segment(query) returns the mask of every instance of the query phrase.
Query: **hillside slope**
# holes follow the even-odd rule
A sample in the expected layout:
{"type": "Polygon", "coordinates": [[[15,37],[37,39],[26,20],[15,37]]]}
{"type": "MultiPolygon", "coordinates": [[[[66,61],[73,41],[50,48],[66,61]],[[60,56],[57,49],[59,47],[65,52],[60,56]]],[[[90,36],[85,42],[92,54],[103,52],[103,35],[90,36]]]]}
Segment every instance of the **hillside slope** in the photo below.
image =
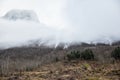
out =
{"type": "Polygon", "coordinates": [[[36,68],[35,70],[31,71],[20,72],[14,73],[9,77],[2,77],[0,80],[120,80],[120,62],[117,62],[113,64],[106,63],[108,64],[99,63],[94,61],[72,61],[70,62],[61,62],[53,63],[41,66],[40,68],[36,68]]]}

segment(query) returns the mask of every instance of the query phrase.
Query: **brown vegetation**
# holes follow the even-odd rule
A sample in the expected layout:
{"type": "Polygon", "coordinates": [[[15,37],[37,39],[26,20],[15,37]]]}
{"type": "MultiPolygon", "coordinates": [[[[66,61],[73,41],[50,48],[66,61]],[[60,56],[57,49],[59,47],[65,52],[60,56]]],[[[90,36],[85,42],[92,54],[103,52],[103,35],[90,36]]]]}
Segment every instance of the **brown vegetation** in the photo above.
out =
{"type": "Polygon", "coordinates": [[[101,44],[97,45],[81,44],[83,45],[73,45],[65,49],[64,49],[60,46],[56,48],[44,47],[21,47],[13,48],[2,50],[0,50],[0,76],[1,76],[0,80],[111,80],[120,79],[120,72],[119,74],[120,68],[120,64],[119,57],[116,61],[115,58],[111,56],[111,54],[115,49],[119,45],[99,45],[101,44]],[[76,60],[68,61],[67,56],[70,53],[74,51],[83,52],[87,50],[90,50],[91,53],[91,50],[94,57],[94,60],[90,61],[89,60],[85,61],[84,59],[79,59],[79,58],[76,60]]]}
{"type": "Polygon", "coordinates": [[[40,67],[32,71],[24,71],[20,73],[18,72],[14,73],[10,76],[6,77],[1,77],[1,80],[119,80],[120,78],[120,62],[115,62],[114,64],[106,63],[108,64],[102,63],[101,63],[94,61],[79,61],[75,60],[75,61],[68,62],[64,61],[62,61],[55,63],[47,64],[40,67]]]}

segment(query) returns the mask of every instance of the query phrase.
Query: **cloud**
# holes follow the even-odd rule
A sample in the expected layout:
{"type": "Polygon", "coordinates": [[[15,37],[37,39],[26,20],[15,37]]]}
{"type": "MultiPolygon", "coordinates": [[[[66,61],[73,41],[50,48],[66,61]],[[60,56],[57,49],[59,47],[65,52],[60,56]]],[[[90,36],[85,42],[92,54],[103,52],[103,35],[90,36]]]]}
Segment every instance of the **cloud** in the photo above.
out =
{"type": "Polygon", "coordinates": [[[65,15],[66,21],[69,25],[70,26],[77,30],[75,30],[77,35],[76,37],[80,36],[78,37],[81,37],[77,39],[79,40],[84,41],[92,41],[97,39],[98,38],[103,38],[104,41],[104,37],[110,38],[114,36],[115,37],[119,38],[119,36],[116,36],[120,34],[119,28],[120,24],[120,2],[117,1],[119,0],[76,0],[72,1],[74,0],[69,0],[67,6],[65,10],[67,14],[65,15]]]}
{"type": "Polygon", "coordinates": [[[63,22],[61,14],[63,6],[64,8],[66,1],[67,0],[4,0],[2,3],[2,5],[0,5],[1,10],[0,13],[1,16],[5,15],[6,13],[7,12],[12,9],[21,9],[34,10],[37,14],[42,24],[43,22],[44,24],[52,26],[52,27],[60,25],[63,25],[63,22]]]}
{"type": "Polygon", "coordinates": [[[0,45],[1,43],[0,47],[4,47],[8,48],[9,47],[20,46],[24,44],[24,45],[28,43],[29,41],[40,40],[40,43],[45,43],[47,45],[56,45],[62,42],[62,43],[66,43],[66,42],[68,43],[72,40],[69,38],[71,33],[72,32],[68,31],[66,33],[66,29],[62,29],[52,28],[45,25],[45,24],[33,22],[23,21],[11,21],[0,19],[0,26],[1,24],[0,31],[0,45]]]}
{"type": "Polygon", "coordinates": [[[1,16],[11,9],[21,9],[34,10],[38,15],[41,23],[40,24],[24,22],[23,21],[13,22],[8,21],[4,20],[0,20],[0,43],[4,45],[15,46],[16,44],[19,45],[30,40],[35,40],[39,39],[43,41],[44,42],[49,42],[49,44],[57,44],[61,42],[67,43],[76,42],[89,42],[87,43],[94,42],[101,42],[110,43],[114,41],[120,40],[120,35],[119,37],[120,31],[120,1],[118,0],[33,0],[35,1],[29,0],[4,0],[3,4],[1,5],[0,6],[1,10],[0,14],[1,16]]]}

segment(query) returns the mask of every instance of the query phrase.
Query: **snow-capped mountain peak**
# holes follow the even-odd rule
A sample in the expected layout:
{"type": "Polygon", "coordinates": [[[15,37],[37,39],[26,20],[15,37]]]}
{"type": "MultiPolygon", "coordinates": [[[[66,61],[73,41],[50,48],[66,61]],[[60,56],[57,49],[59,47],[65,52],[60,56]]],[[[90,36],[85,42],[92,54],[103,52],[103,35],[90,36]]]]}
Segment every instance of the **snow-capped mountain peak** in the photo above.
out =
{"type": "Polygon", "coordinates": [[[12,10],[8,12],[2,17],[5,19],[14,21],[19,20],[32,21],[39,22],[39,20],[36,13],[34,11],[30,10],[12,10]]]}

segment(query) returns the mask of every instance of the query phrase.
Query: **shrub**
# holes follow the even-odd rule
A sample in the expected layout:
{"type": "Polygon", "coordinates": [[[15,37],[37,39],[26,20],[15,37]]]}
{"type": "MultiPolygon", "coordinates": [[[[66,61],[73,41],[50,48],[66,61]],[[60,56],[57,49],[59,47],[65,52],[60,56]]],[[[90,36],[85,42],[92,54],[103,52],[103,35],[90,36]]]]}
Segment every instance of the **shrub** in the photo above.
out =
{"type": "Polygon", "coordinates": [[[120,60],[120,47],[118,47],[114,49],[111,54],[111,57],[117,60],[120,60]]]}
{"type": "Polygon", "coordinates": [[[59,58],[57,56],[55,59],[55,62],[58,62],[59,60],[59,58]]]}
{"type": "Polygon", "coordinates": [[[86,50],[80,53],[79,51],[73,51],[69,54],[67,54],[67,59],[70,60],[80,59],[85,60],[94,60],[94,55],[91,49],[86,49],[86,50]]]}
{"type": "Polygon", "coordinates": [[[33,71],[33,68],[32,67],[28,67],[27,66],[26,71],[33,71]]]}
{"type": "Polygon", "coordinates": [[[92,51],[93,50],[87,49],[81,53],[81,59],[86,60],[94,60],[94,55],[92,51]]]}
{"type": "Polygon", "coordinates": [[[80,57],[80,52],[78,51],[73,51],[69,54],[67,54],[67,59],[69,60],[73,60],[81,58],[80,57]]]}

